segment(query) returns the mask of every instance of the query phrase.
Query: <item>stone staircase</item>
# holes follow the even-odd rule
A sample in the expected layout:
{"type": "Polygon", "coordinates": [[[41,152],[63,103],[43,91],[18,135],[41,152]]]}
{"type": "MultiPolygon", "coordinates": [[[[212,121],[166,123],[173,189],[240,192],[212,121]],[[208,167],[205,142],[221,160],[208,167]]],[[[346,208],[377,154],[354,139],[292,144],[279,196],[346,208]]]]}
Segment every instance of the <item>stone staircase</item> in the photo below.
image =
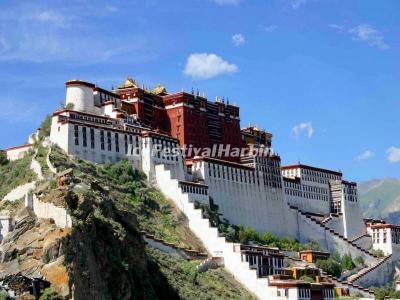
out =
{"type": "Polygon", "coordinates": [[[375,264],[371,266],[365,268],[361,270],[357,273],[349,277],[347,281],[351,283],[353,283],[360,280],[363,277],[374,271],[388,261],[389,261],[392,256],[393,255],[389,255],[387,256],[382,258],[375,264]]]}
{"type": "Polygon", "coordinates": [[[353,249],[354,251],[371,258],[377,258],[377,256],[376,256],[367,250],[362,248],[342,235],[333,230],[317,219],[311,215],[307,213],[302,211],[298,208],[294,206],[289,205],[290,209],[297,211],[298,215],[310,221],[315,224],[321,228],[327,233],[331,235],[334,239],[339,239],[347,244],[348,247],[353,249]]]}
{"type": "Polygon", "coordinates": [[[354,243],[361,239],[365,237],[372,237],[368,234],[363,234],[351,240],[352,243],[354,243]]]}
{"type": "MultiPolygon", "coordinates": [[[[342,280],[331,275],[329,275],[325,272],[320,269],[321,275],[327,279],[330,282],[334,283],[336,287],[339,287],[349,289],[352,295],[353,294],[361,294],[366,298],[373,298],[376,296],[375,295],[373,291],[356,284],[355,283],[346,281],[347,280],[342,280]]],[[[304,264],[304,261],[298,258],[287,255],[284,256],[287,260],[296,264],[297,263],[303,262],[304,264]]]]}
{"type": "Polygon", "coordinates": [[[259,278],[255,269],[251,269],[248,263],[242,261],[241,253],[238,244],[230,243],[226,241],[225,237],[220,237],[217,228],[211,226],[208,219],[203,218],[201,209],[196,209],[188,194],[183,192],[179,186],[178,180],[171,177],[170,171],[165,169],[164,165],[159,165],[155,166],[156,172],[156,179],[157,185],[162,192],[175,203],[180,210],[187,216],[189,227],[193,232],[201,241],[213,258],[219,258],[223,262],[225,269],[231,273],[234,277],[238,281],[259,299],[274,299],[275,295],[275,289],[269,287],[269,278],[259,278]]]}
{"type": "Polygon", "coordinates": [[[326,274],[325,272],[321,271],[321,275],[325,276],[330,282],[334,283],[336,287],[346,288],[349,290],[351,294],[356,294],[360,293],[363,297],[370,298],[375,298],[375,294],[373,291],[356,284],[347,281],[341,280],[331,275],[326,274]]]}

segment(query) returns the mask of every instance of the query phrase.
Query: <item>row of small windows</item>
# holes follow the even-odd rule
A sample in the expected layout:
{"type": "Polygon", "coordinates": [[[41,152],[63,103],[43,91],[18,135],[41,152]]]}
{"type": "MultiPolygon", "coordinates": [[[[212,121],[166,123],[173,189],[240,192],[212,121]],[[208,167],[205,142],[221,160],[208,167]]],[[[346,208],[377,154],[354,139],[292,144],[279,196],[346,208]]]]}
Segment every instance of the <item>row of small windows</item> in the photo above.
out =
{"type": "Polygon", "coordinates": [[[157,154],[157,158],[162,159],[178,161],[180,153],[179,150],[178,144],[175,142],[157,138],[152,138],[152,144],[155,146],[159,146],[157,150],[156,148],[157,154]]]}
{"type": "Polygon", "coordinates": [[[280,164],[279,160],[271,159],[267,157],[263,157],[257,156],[255,157],[255,161],[258,165],[263,166],[261,165],[269,166],[273,167],[280,168],[280,164]]]}
{"type": "Polygon", "coordinates": [[[186,185],[182,184],[181,187],[183,192],[186,193],[191,193],[203,195],[207,195],[207,189],[203,187],[197,187],[190,185],[186,185]]]}
{"type": "Polygon", "coordinates": [[[114,122],[110,119],[99,118],[95,117],[78,114],[71,114],[70,117],[71,119],[75,119],[80,120],[87,121],[100,124],[111,124],[116,122],[114,122]]]}
{"type": "Polygon", "coordinates": [[[318,193],[300,192],[302,191],[286,188],[284,193],[291,196],[302,197],[309,199],[316,200],[327,201],[329,200],[329,196],[328,195],[316,194],[318,193]]]}
{"type": "MultiPolygon", "coordinates": [[[[400,244],[400,229],[398,228],[392,228],[391,231],[391,239],[392,243],[396,244],[400,244]]],[[[376,243],[380,243],[380,230],[378,229],[373,229],[373,234],[372,239],[374,244],[376,243]]],[[[383,230],[382,239],[382,243],[387,243],[388,234],[386,229],[383,230]]]]}
{"type": "Polygon", "coordinates": [[[284,176],[288,176],[292,177],[295,176],[300,177],[300,173],[301,173],[303,181],[304,180],[312,182],[325,183],[325,184],[329,182],[329,180],[340,180],[341,178],[340,176],[331,174],[329,173],[314,171],[306,169],[290,169],[288,170],[283,170],[282,173],[284,176]]]}
{"type": "Polygon", "coordinates": [[[298,183],[294,183],[286,181],[284,181],[284,185],[289,188],[294,189],[301,191],[308,192],[316,193],[326,195],[328,195],[328,189],[319,187],[304,185],[298,183]]]}
{"type": "Polygon", "coordinates": [[[353,195],[346,195],[345,193],[345,200],[348,201],[353,202],[357,202],[357,198],[358,200],[357,196],[353,195]]]}
{"type": "Polygon", "coordinates": [[[209,176],[217,178],[220,178],[230,180],[238,181],[248,183],[254,183],[256,182],[256,178],[253,171],[245,170],[236,168],[228,167],[221,166],[217,164],[209,163],[209,176]]]}
{"type": "Polygon", "coordinates": [[[298,291],[298,295],[299,299],[310,299],[311,297],[311,293],[310,289],[304,288],[299,288],[298,291]]]}
{"type": "MultiPolygon", "coordinates": [[[[107,151],[113,151],[113,143],[115,152],[120,152],[120,143],[119,138],[120,134],[116,132],[114,133],[104,130],[100,130],[100,148],[104,151],[107,147],[107,151]],[[112,138],[114,138],[114,143],[112,142],[112,138]]],[[[90,142],[90,148],[93,149],[95,148],[95,132],[93,128],[89,128],[89,139],[88,136],[88,127],[81,127],[82,139],[82,147],[88,147],[88,142],[90,142]]],[[[135,145],[136,149],[136,154],[138,154],[140,146],[139,141],[139,137],[137,136],[133,137],[132,135],[128,135],[124,134],[125,154],[128,154],[129,149],[129,145],[135,145]]],[[[80,142],[80,131],[78,125],[74,125],[74,137],[75,145],[79,146],[80,142]]],[[[131,147],[132,152],[134,147],[131,147]]]]}

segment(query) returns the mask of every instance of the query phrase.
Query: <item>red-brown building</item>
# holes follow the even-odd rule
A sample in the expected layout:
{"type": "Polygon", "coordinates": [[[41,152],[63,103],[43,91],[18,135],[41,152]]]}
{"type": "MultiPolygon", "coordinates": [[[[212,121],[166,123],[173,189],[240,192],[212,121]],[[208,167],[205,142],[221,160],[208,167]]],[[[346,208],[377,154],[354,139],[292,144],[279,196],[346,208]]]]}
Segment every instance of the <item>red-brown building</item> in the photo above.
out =
{"type": "MultiPolygon", "coordinates": [[[[181,146],[197,148],[206,148],[215,145],[230,145],[231,148],[236,147],[241,149],[244,145],[241,134],[240,128],[239,107],[227,104],[222,101],[211,102],[201,96],[183,92],[168,94],[166,90],[163,86],[158,86],[152,92],[139,87],[133,79],[128,78],[122,86],[114,91],[120,96],[122,107],[129,107],[133,115],[134,113],[141,123],[161,132],[166,133],[179,140],[181,146]]],[[[235,161],[239,161],[239,158],[224,158],[235,161]]]]}

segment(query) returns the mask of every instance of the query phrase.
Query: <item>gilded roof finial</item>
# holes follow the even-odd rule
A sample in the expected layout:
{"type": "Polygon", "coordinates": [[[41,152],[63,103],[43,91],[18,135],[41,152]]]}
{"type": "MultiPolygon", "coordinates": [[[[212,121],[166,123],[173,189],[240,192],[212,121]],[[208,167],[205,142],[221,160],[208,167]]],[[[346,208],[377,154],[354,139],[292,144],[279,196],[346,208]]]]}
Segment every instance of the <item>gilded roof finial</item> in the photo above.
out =
{"type": "Polygon", "coordinates": [[[158,84],[154,89],[154,91],[153,89],[154,94],[159,95],[165,95],[167,94],[167,90],[166,90],[165,86],[164,86],[160,84],[158,84]]]}
{"type": "Polygon", "coordinates": [[[136,88],[137,86],[136,82],[132,77],[128,76],[124,83],[118,88],[136,88]]]}

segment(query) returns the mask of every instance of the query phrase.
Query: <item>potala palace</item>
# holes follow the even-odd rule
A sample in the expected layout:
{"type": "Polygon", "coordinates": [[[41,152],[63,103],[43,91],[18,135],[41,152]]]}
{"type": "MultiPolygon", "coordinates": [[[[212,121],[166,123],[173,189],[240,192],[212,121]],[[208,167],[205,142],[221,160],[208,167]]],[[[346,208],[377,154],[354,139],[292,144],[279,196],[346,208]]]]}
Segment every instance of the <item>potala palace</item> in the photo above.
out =
{"type": "MultiPolygon", "coordinates": [[[[127,157],[135,168],[143,171],[151,184],[157,186],[187,216],[190,228],[202,242],[212,258],[222,260],[225,268],[252,293],[261,299],[334,299],[334,288],[346,289],[352,294],[360,294],[367,298],[375,297],[368,287],[392,282],[399,264],[400,226],[388,224],[381,220],[363,219],[358,198],[356,183],[345,180],[340,172],[302,164],[282,166],[281,159],[272,148],[272,134],[253,126],[241,128],[239,108],[220,99],[209,101],[199,93],[190,92],[169,93],[162,85],[150,90],[139,86],[131,77],[110,92],[91,83],[79,80],[71,80],[66,83],[66,106],[52,114],[50,141],[69,154],[98,163],[115,162],[127,157]],[[365,266],[344,280],[322,274],[315,284],[286,278],[283,274],[283,260],[291,256],[275,249],[254,245],[240,245],[227,242],[195,206],[195,202],[209,205],[211,201],[218,206],[221,217],[233,224],[251,227],[260,232],[268,231],[280,237],[290,236],[301,242],[315,241],[326,251],[331,253],[336,250],[343,254],[349,253],[354,257],[363,256],[365,266]],[[381,249],[385,256],[380,258],[373,254],[372,249],[381,249]]],[[[8,149],[7,154],[10,159],[19,158],[29,147],[29,145],[8,149]]]]}

